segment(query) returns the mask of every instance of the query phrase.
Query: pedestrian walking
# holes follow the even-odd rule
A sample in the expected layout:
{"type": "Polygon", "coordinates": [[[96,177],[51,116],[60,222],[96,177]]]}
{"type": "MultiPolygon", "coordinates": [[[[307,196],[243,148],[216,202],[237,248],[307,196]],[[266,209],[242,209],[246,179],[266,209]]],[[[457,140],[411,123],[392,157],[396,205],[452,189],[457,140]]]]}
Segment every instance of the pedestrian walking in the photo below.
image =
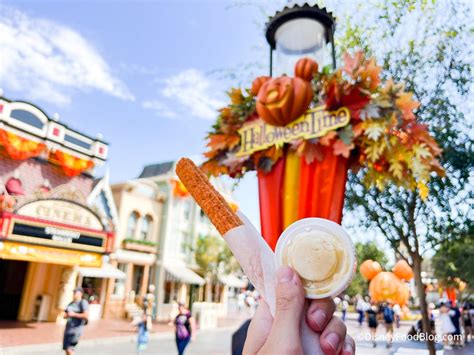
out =
{"type": "Polygon", "coordinates": [[[142,354],[145,349],[147,348],[149,340],[149,332],[148,317],[145,313],[138,317],[132,323],[137,329],[137,354],[142,354]]]}
{"type": "Polygon", "coordinates": [[[152,321],[154,312],[155,302],[155,296],[154,294],[155,290],[155,286],[151,283],[148,288],[148,293],[144,296],[143,301],[143,306],[144,312],[147,318],[147,327],[148,331],[152,331],[152,321]]]}
{"type": "Polygon", "coordinates": [[[76,347],[82,334],[84,326],[87,324],[88,318],[88,311],[89,305],[87,301],[83,299],[84,291],[80,286],[79,288],[74,289],[73,300],[66,308],[63,313],[63,317],[67,319],[63,340],[63,349],[67,355],[74,355],[76,347]]]}
{"type": "Polygon", "coordinates": [[[399,304],[394,304],[393,309],[395,317],[395,320],[396,328],[400,328],[401,312],[401,308],[399,304]]]}
{"type": "Polygon", "coordinates": [[[469,302],[465,302],[462,312],[462,316],[464,328],[464,331],[465,343],[470,343],[472,340],[473,333],[472,328],[472,318],[474,313],[472,312],[474,311],[472,306],[474,306],[469,302]]]}
{"type": "Polygon", "coordinates": [[[376,331],[378,324],[377,318],[378,312],[376,305],[372,305],[367,311],[367,316],[368,328],[369,326],[371,340],[374,348],[376,347],[376,331]]]}
{"type": "Polygon", "coordinates": [[[385,304],[383,307],[383,311],[382,311],[384,323],[386,330],[386,347],[389,348],[392,346],[393,340],[393,330],[394,316],[394,312],[392,306],[389,304],[385,304]]]}
{"type": "Polygon", "coordinates": [[[356,295],[356,310],[358,314],[358,318],[359,326],[362,326],[364,319],[364,312],[366,307],[365,302],[361,295],[356,295]]]}
{"type": "Polygon", "coordinates": [[[455,330],[453,334],[453,345],[456,347],[461,347],[463,346],[462,342],[461,323],[461,313],[458,307],[453,304],[449,300],[448,304],[450,308],[449,314],[452,322],[455,328],[455,330]]]}
{"type": "Polygon", "coordinates": [[[440,306],[439,311],[440,315],[439,317],[441,324],[441,330],[443,338],[444,349],[448,350],[451,349],[451,341],[452,335],[455,331],[456,330],[454,325],[449,314],[450,310],[450,308],[447,304],[443,303],[440,306]]]}
{"type": "Polygon", "coordinates": [[[341,309],[342,315],[342,319],[345,323],[347,312],[349,305],[348,301],[344,298],[343,298],[341,302],[341,309]]]}
{"type": "Polygon", "coordinates": [[[190,312],[183,303],[178,303],[179,314],[175,317],[175,335],[176,343],[178,351],[178,355],[183,355],[186,348],[190,341],[194,341],[196,337],[195,321],[190,312]]]}

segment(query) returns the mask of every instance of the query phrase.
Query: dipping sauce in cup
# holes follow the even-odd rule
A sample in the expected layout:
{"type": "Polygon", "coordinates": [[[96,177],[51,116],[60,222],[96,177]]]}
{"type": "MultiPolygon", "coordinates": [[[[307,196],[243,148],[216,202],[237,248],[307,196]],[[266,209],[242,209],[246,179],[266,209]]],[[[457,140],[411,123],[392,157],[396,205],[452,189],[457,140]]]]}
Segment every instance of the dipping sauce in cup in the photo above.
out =
{"type": "Polygon", "coordinates": [[[275,253],[277,267],[284,265],[290,266],[301,278],[307,298],[316,299],[338,296],[349,284],[355,272],[356,263],[354,246],[350,237],[340,225],[332,221],[320,218],[306,218],[291,224],[282,234],[277,243],[275,253]]]}

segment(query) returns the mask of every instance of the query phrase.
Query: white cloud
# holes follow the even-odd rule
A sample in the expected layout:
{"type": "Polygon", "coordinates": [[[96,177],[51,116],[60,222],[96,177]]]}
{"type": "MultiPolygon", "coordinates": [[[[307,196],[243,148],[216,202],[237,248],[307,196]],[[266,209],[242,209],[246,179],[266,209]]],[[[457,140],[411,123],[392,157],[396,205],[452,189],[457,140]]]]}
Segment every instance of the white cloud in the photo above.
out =
{"type": "Polygon", "coordinates": [[[173,111],[170,106],[160,101],[156,100],[147,100],[142,102],[142,107],[146,109],[150,109],[154,111],[156,115],[162,117],[173,118],[177,116],[176,112],[173,111]]]}
{"type": "Polygon", "coordinates": [[[134,100],[133,96],[125,84],[113,75],[109,66],[97,50],[83,37],[77,32],[67,27],[45,19],[32,18],[18,10],[0,4],[0,11],[2,15],[0,19],[0,86],[23,92],[26,98],[41,99],[59,104],[65,104],[70,102],[72,93],[76,90],[86,91],[91,89],[103,92],[125,100],[134,100]]]}
{"type": "Polygon", "coordinates": [[[217,110],[224,105],[222,89],[218,83],[212,80],[202,72],[196,69],[187,69],[163,80],[156,81],[161,84],[157,99],[149,100],[142,103],[143,107],[155,110],[158,115],[168,113],[167,117],[179,115],[176,111],[199,118],[209,120],[215,119],[218,113],[217,110]]]}

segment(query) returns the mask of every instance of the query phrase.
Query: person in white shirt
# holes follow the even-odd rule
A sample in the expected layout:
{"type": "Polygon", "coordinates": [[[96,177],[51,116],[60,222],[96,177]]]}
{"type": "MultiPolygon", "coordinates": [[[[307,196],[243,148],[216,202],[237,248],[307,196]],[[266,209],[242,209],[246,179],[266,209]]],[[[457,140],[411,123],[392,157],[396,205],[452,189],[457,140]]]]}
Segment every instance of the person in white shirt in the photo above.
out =
{"type": "Polygon", "coordinates": [[[440,314],[439,319],[441,323],[441,330],[443,337],[443,344],[444,342],[445,349],[451,349],[450,342],[452,334],[456,331],[455,327],[451,320],[449,312],[450,312],[450,308],[446,304],[442,303],[440,307],[439,312],[440,314]]]}
{"type": "Polygon", "coordinates": [[[356,310],[359,316],[358,318],[359,326],[362,326],[364,319],[364,314],[366,306],[365,307],[365,302],[362,297],[361,295],[356,295],[356,310]]]}

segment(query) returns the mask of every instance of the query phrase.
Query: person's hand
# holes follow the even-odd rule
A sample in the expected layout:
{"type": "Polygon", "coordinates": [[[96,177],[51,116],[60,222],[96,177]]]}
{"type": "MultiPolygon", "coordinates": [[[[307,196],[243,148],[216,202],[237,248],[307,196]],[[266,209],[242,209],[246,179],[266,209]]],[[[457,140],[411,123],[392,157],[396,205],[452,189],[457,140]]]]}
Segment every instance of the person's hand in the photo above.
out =
{"type": "Polygon", "coordinates": [[[243,354],[303,354],[300,335],[300,327],[301,317],[305,316],[308,326],[314,331],[321,334],[320,339],[321,348],[325,354],[330,355],[340,354],[345,355],[355,355],[355,342],[350,336],[346,336],[346,326],[339,318],[333,317],[335,305],[331,299],[316,300],[305,302],[303,287],[297,274],[290,267],[281,267],[278,271],[278,284],[276,290],[276,302],[275,319],[271,315],[268,305],[262,300],[250,325],[247,333],[247,337],[244,347],[243,354]]]}

